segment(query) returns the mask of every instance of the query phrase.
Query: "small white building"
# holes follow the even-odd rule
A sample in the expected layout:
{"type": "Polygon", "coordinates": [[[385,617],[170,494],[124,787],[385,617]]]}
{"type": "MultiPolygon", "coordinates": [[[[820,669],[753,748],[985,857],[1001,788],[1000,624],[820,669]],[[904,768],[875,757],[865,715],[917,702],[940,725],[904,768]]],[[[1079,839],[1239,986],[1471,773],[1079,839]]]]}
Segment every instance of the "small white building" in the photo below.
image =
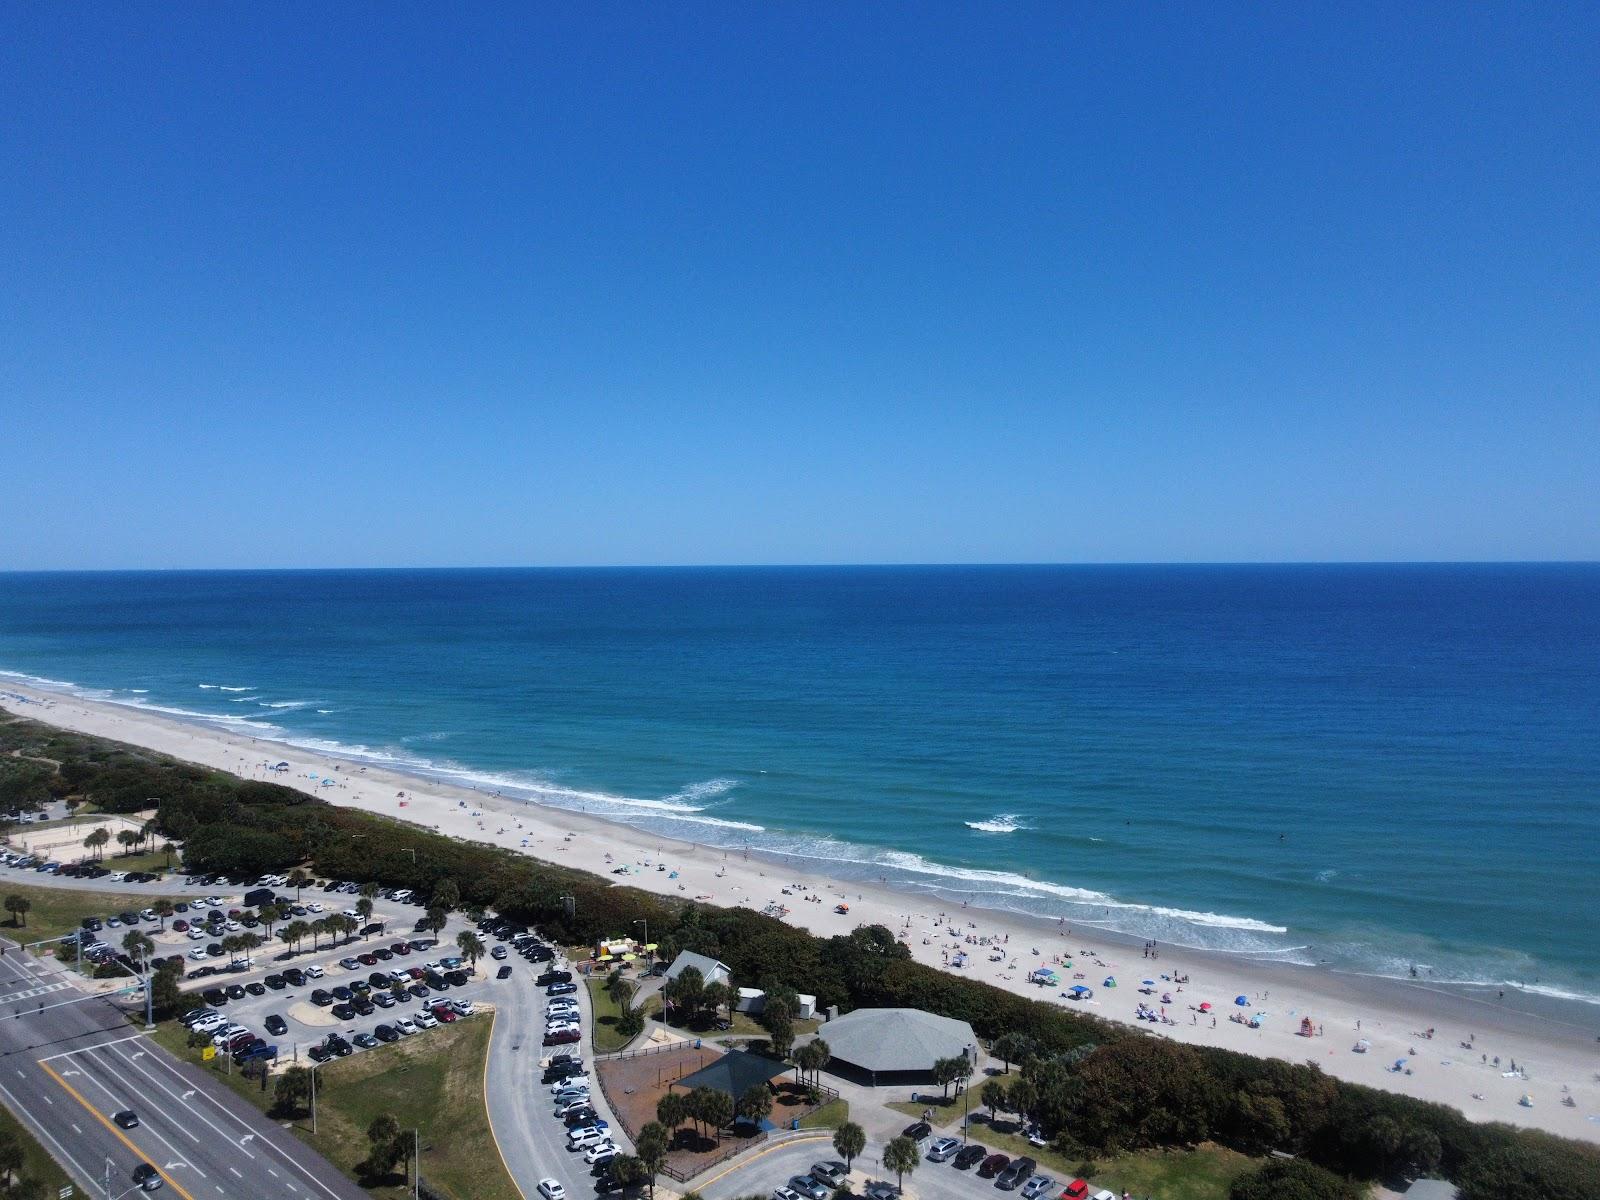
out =
{"type": "MultiPolygon", "coordinates": [[[[761,989],[751,988],[739,988],[736,1010],[753,1016],[761,1013],[765,1005],[766,995],[761,989]]],[[[796,1019],[808,1019],[815,1016],[816,1008],[816,999],[814,995],[797,994],[798,1008],[795,1014],[796,1019]]]]}

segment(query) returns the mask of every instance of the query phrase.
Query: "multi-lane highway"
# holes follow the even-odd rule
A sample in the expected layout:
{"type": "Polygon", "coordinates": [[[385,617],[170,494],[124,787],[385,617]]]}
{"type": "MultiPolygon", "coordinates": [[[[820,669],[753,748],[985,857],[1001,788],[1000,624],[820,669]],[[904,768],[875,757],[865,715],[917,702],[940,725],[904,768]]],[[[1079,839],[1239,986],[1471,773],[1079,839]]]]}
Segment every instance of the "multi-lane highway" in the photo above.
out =
{"type": "Polygon", "coordinates": [[[190,1200],[362,1200],[366,1194],[313,1151],[223,1087],[164,1052],[106,1000],[80,990],[74,978],[55,964],[8,945],[0,962],[0,1098],[27,1125],[89,1195],[123,1196],[137,1191],[133,1173],[143,1164],[149,1163],[172,1194],[190,1200]],[[113,1118],[126,1110],[136,1114],[138,1124],[125,1128],[113,1118]]]}

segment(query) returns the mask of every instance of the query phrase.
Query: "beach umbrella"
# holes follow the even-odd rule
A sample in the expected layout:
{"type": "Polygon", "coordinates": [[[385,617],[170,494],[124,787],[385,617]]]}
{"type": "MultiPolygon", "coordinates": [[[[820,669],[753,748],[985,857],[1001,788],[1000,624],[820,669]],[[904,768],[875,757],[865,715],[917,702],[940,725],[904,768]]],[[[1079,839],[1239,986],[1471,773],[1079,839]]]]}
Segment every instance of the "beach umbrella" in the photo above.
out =
{"type": "Polygon", "coordinates": [[[1248,1006],[1250,1002],[1248,998],[1243,995],[1238,995],[1235,1000],[1235,1004],[1239,1006],[1248,1006]]]}
{"type": "Polygon", "coordinates": [[[1146,979],[1141,981],[1141,986],[1147,986],[1154,987],[1154,980],[1146,979]]]}
{"type": "Polygon", "coordinates": [[[1210,1012],[1212,1008],[1211,1002],[1202,1002],[1198,1007],[1200,1012],[1210,1012]]]}
{"type": "Polygon", "coordinates": [[[657,948],[657,943],[647,943],[644,948],[648,951],[655,951],[657,948]]]}

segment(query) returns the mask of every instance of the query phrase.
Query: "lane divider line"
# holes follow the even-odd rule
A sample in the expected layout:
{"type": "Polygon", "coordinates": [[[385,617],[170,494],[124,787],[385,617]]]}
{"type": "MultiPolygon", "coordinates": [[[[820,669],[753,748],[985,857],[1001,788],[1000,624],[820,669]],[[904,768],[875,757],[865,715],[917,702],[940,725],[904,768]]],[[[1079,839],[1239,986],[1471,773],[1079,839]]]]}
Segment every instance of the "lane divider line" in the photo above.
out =
{"type": "MultiPolygon", "coordinates": [[[[106,1116],[91,1104],[48,1063],[41,1061],[38,1065],[62,1088],[132,1152],[141,1163],[151,1160],[106,1116]]],[[[187,1200],[196,1200],[192,1195],[157,1163],[151,1162],[152,1166],[165,1182],[171,1186],[177,1194],[187,1200]]]]}

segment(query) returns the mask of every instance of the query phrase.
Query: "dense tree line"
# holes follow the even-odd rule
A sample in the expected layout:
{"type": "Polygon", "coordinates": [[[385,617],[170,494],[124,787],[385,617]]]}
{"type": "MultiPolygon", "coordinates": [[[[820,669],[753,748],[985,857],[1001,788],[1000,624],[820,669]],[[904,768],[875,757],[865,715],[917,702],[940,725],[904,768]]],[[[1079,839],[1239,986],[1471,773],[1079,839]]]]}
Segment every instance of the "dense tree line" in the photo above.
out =
{"type": "MultiPolygon", "coordinates": [[[[491,908],[571,944],[590,944],[647,919],[665,959],[685,948],[721,960],[740,984],[764,988],[777,1015],[797,992],[814,994],[820,1007],[915,1007],[967,1021],[1020,1076],[1008,1090],[1008,1105],[1041,1124],[1067,1152],[1090,1154],[1211,1139],[1254,1154],[1281,1149],[1351,1179],[1436,1171],[1456,1181],[1467,1200],[1579,1200],[1600,1195],[1600,1148],[1502,1125],[1474,1124],[1453,1109],[1332,1079],[1313,1067],[1174,1043],[916,963],[890,931],[876,926],[825,939],[750,910],[714,908],[612,885],[609,880],[478,843],[454,840],[396,820],[335,806],[280,785],[243,781],[147,752],[14,719],[0,724],[0,755],[14,751],[61,764],[44,785],[52,794],[88,798],[116,812],[156,805],[160,834],[185,841],[185,866],[248,875],[306,864],[319,875],[403,886],[467,910],[491,908]]],[[[731,997],[704,988],[674,990],[689,1008],[714,1011],[731,997]]],[[[789,1040],[776,1016],[768,1033],[789,1040]]],[[[1327,1182],[1307,1175],[1307,1189],[1327,1182]]]]}

